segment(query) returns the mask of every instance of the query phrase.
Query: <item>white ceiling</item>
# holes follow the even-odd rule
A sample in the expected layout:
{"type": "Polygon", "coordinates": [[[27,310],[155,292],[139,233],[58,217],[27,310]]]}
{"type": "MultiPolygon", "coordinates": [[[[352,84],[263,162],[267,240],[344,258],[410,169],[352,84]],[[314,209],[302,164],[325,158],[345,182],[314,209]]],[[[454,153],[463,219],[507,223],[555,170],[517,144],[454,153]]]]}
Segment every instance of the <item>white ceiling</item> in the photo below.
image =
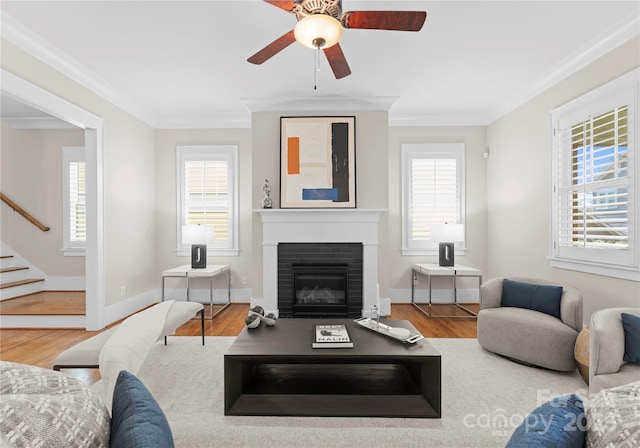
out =
{"type": "Polygon", "coordinates": [[[343,0],[343,10],[425,10],[428,14],[424,27],[419,33],[346,29],[340,42],[353,74],[337,81],[322,54],[314,91],[314,51],[294,44],[260,66],[246,62],[248,57],[296,25],[295,16],[259,0],[209,1],[2,1],[2,36],[62,71],[155,127],[193,127],[248,126],[252,110],[343,110],[358,102],[358,108],[389,109],[391,124],[486,124],[640,32],[640,4],[639,0],[611,1],[454,1],[421,1],[343,0]]]}

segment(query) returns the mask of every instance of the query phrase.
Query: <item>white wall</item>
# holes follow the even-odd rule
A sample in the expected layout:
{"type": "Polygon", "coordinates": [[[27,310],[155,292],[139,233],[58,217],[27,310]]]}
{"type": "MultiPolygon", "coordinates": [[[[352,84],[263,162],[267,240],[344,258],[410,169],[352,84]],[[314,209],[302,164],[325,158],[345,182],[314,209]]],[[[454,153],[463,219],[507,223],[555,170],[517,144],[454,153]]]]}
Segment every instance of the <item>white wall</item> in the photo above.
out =
{"type": "MultiPolygon", "coordinates": [[[[280,150],[280,116],[356,116],[356,180],[357,208],[387,209],[388,202],[388,113],[384,111],[342,111],[305,111],[257,112],[252,114],[252,138],[253,146],[252,153],[253,207],[257,209],[261,208],[262,188],[265,178],[270,180],[272,188],[271,196],[274,202],[274,208],[279,208],[280,150]]],[[[262,298],[262,229],[259,215],[254,212],[252,222],[253,243],[252,247],[253,297],[262,298]]],[[[381,297],[388,297],[389,270],[388,259],[382,255],[379,259],[379,280],[381,297]]],[[[385,254],[389,251],[388,242],[388,216],[385,212],[381,218],[379,229],[380,240],[379,253],[385,254]]]]}
{"type": "MultiPolygon", "coordinates": [[[[240,253],[235,257],[216,257],[209,254],[208,264],[229,264],[232,272],[233,292],[234,297],[247,297],[244,301],[248,301],[251,293],[242,291],[251,288],[254,284],[255,277],[252,271],[252,196],[254,188],[251,181],[252,162],[251,155],[251,129],[236,129],[174,130],[160,129],[155,131],[156,137],[156,183],[155,187],[157,259],[156,267],[158,282],[162,271],[173,267],[191,263],[190,257],[179,257],[176,253],[177,198],[176,163],[176,145],[234,145],[238,147],[240,233],[239,237],[240,253]],[[240,280],[247,277],[247,284],[243,285],[240,280]]],[[[166,289],[184,290],[185,282],[181,280],[166,279],[166,289]]],[[[208,288],[208,282],[204,285],[198,285],[194,280],[192,287],[196,289],[208,288]]],[[[198,291],[194,297],[199,301],[202,293],[198,291]]],[[[166,298],[172,298],[171,292],[167,291],[166,298]]],[[[216,284],[216,289],[221,288],[223,284],[216,284]]],[[[203,297],[208,299],[208,290],[203,297]]],[[[261,191],[262,183],[256,188],[261,191]]]]}
{"type": "MultiPolygon", "coordinates": [[[[438,256],[403,256],[400,251],[402,243],[402,225],[401,216],[402,200],[401,153],[402,145],[408,143],[465,143],[465,194],[466,216],[465,229],[467,250],[465,256],[455,256],[456,263],[480,269],[486,279],[486,256],[488,248],[486,242],[486,160],[481,156],[486,148],[485,126],[460,127],[452,126],[435,127],[424,126],[422,127],[391,127],[389,133],[389,247],[388,258],[390,287],[393,291],[392,297],[396,302],[410,300],[411,280],[411,264],[416,263],[438,263],[438,256]]],[[[478,281],[474,279],[461,279],[458,287],[467,290],[465,295],[467,301],[478,300],[478,281]]],[[[434,284],[435,289],[443,289],[441,296],[451,296],[451,281],[434,284]]],[[[438,293],[434,290],[434,299],[438,293]]]]}
{"type": "Polygon", "coordinates": [[[0,62],[3,69],[64,99],[102,118],[104,122],[104,201],[105,291],[106,306],[119,304],[127,299],[143,295],[158,285],[158,278],[155,260],[155,162],[154,133],[153,129],[121,109],[6,41],[2,39],[1,46],[2,58],[0,62]],[[120,296],[121,285],[126,287],[125,297],[120,296]]]}
{"type": "Polygon", "coordinates": [[[79,129],[51,130],[26,130],[14,129],[8,124],[2,121],[0,158],[1,180],[0,191],[50,229],[45,233],[3,203],[1,207],[1,240],[28,260],[49,277],[85,277],[85,257],[64,257],[61,251],[63,245],[62,174],[62,146],[84,146],[84,131],[79,129]]]}
{"type": "Polygon", "coordinates": [[[590,315],[598,309],[621,306],[640,306],[640,283],[550,267],[547,257],[549,253],[550,219],[550,191],[551,151],[550,112],[555,108],[639,66],[640,62],[640,38],[637,37],[576,73],[490,125],[487,129],[487,141],[490,152],[487,175],[488,221],[487,229],[488,249],[488,277],[507,275],[523,275],[572,284],[580,290],[584,299],[584,321],[588,324],[590,315]]]}
{"type": "Polygon", "coordinates": [[[595,309],[613,306],[639,306],[640,284],[633,282],[551,268],[548,264],[550,152],[549,114],[552,109],[640,65],[640,39],[636,38],[487,127],[389,127],[387,111],[313,111],[313,104],[308,111],[255,112],[252,116],[252,129],[202,130],[155,130],[83,87],[3,40],[1,66],[5,69],[105,119],[104,153],[105,203],[105,268],[107,305],[121,304],[125,299],[158,291],[161,270],[189,261],[175,256],[175,145],[180,144],[238,144],[240,175],[240,256],[218,260],[230,264],[234,272],[234,287],[239,287],[239,278],[246,277],[254,299],[262,296],[262,231],[259,217],[253,210],[261,207],[263,180],[269,178],[275,207],[279,204],[280,117],[308,115],[356,115],[357,204],[359,208],[388,208],[380,224],[380,259],[379,273],[381,297],[397,294],[401,300],[410,288],[410,266],[415,261],[436,261],[427,257],[404,257],[400,254],[401,238],[400,215],[401,199],[400,164],[402,144],[420,142],[464,142],[466,146],[466,176],[467,254],[458,261],[482,269],[485,279],[499,275],[528,275],[575,284],[585,296],[585,322],[595,309]],[[487,161],[481,157],[487,146],[491,155],[487,161]],[[120,297],[120,286],[126,287],[126,297],[120,297]]]}

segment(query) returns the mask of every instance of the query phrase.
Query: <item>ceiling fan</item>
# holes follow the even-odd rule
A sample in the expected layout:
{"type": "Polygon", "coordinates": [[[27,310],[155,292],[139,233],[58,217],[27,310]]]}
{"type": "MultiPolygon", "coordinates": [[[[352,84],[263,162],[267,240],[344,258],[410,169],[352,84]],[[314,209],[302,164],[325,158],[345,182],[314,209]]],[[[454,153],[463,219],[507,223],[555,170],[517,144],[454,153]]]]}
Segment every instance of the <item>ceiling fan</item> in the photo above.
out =
{"type": "Polygon", "coordinates": [[[342,0],[262,0],[272,5],[291,13],[295,14],[298,21],[294,29],[289,31],[250,57],[247,62],[260,65],[296,41],[307,47],[318,50],[322,49],[337,79],[348,76],[351,71],[339,43],[342,34],[343,28],[406,31],[419,31],[425,22],[427,13],[423,11],[350,11],[342,13],[342,0]]]}

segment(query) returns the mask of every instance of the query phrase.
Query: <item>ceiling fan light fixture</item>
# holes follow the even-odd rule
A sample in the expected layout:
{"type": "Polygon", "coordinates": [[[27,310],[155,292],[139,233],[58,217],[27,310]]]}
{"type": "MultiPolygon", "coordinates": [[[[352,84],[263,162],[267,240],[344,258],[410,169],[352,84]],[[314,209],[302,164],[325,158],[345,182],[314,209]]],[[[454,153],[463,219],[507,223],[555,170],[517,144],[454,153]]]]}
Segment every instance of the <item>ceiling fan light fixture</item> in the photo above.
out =
{"type": "Polygon", "coordinates": [[[296,41],[305,46],[312,49],[322,48],[323,49],[329,48],[339,42],[342,35],[342,25],[338,20],[331,16],[323,14],[315,14],[302,18],[296,25],[294,29],[294,33],[296,41]]]}

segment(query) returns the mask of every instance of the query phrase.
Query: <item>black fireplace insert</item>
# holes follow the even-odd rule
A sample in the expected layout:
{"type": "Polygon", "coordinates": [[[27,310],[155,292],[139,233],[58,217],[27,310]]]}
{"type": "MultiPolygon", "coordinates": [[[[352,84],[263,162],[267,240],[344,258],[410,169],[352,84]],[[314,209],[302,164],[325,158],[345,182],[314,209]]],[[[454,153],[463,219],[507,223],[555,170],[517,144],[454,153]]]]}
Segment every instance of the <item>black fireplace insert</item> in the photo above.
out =
{"type": "Polygon", "coordinates": [[[292,266],[293,272],[293,297],[293,315],[297,317],[308,316],[346,316],[348,300],[348,264],[295,264],[292,266]]]}

